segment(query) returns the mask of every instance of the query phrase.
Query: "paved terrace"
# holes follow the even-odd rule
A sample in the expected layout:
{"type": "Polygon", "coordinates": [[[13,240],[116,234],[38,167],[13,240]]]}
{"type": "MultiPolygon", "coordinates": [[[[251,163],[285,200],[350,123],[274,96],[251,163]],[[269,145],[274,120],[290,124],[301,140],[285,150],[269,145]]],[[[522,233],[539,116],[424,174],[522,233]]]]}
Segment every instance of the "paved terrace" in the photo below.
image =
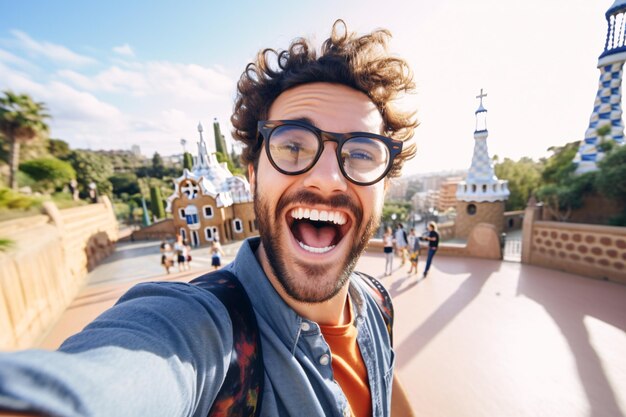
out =
{"type": "MultiPolygon", "coordinates": [[[[512,417],[516,416],[617,417],[626,415],[626,286],[515,263],[446,257],[435,257],[434,267],[426,280],[419,281],[406,275],[407,266],[400,268],[398,258],[393,275],[382,279],[394,297],[396,312],[395,338],[396,364],[419,417],[512,417]]],[[[192,271],[165,276],[159,262],[158,243],[119,244],[116,253],[90,274],[89,283],[44,341],[41,347],[54,348],[112,304],[130,285],[147,280],[168,280],[187,281],[209,269],[210,261],[207,248],[193,250],[192,271]]],[[[380,278],[384,269],[383,254],[367,254],[361,258],[357,268],[380,278]]],[[[234,256],[238,246],[227,246],[227,261],[234,256]]]]}

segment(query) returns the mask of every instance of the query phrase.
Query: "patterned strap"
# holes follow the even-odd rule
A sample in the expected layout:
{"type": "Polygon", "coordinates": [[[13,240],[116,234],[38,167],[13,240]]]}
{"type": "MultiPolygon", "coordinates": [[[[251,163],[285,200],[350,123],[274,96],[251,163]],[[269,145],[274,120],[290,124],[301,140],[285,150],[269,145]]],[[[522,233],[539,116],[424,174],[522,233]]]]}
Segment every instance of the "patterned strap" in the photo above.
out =
{"type": "Polygon", "coordinates": [[[365,287],[373,297],[380,309],[388,331],[392,348],[393,346],[393,328],[394,312],[392,300],[388,292],[378,280],[369,275],[355,271],[355,275],[356,273],[366,285],[365,287]]]}
{"type": "Polygon", "coordinates": [[[250,300],[245,290],[234,274],[224,270],[220,270],[194,279],[190,283],[207,290],[214,294],[225,306],[231,319],[233,331],[233,349],[229,366],[223,383],[208,414],[208,417],[232,417],[236,416],[259,417],[261,408],[264,378],[264,369],[260,336],[255,314],[252,308],[250,300]]]}

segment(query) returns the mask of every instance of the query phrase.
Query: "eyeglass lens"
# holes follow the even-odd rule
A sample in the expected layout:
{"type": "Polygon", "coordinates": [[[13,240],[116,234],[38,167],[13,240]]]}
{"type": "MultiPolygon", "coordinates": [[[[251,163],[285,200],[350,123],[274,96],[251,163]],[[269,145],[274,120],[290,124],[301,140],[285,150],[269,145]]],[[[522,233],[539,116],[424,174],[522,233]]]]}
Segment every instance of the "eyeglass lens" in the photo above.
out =
{"type": "MultiPolygon", "coordinates": [[[[289,125],[284,125],[276,128],[272,131],[269,140],[270,157],[281,170],[290,173],[296,173],[303,172],[310,168],[314,162],[322,142],[313,131],[299,126],[289,125]]],[[[340,163],[346,176],[357,183],[367,183],[378,179],[386,170],[390,157],[388,147],[381,141],[374,138],[358,136],[345,141],[341,149],[341,159],[340,163]]]]}

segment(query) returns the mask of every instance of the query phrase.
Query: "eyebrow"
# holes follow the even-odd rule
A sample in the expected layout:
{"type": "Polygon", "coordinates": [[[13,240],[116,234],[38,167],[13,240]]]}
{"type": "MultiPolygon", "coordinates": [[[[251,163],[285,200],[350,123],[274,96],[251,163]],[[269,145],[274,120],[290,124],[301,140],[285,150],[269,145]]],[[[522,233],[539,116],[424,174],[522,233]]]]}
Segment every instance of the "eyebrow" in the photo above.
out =
{"type": "MultiPolygon", "coordinates": [[[[320,130],[324,131],[324,130],[320,128],[315,124],[313,120],[305,116],[301,117],[287,120],[300,122],[308,124],[313,127],[320,130]]],[[[381,125],[381,132],[379,133],[369,132],[365,132],[368,133],[375,134],[381,136],[388,137],[386,138],[392,139],[385,135],[381,125]]],[[[332,133],[337,133],[335,132],[329,132],[332,133]]],[[[350,132],[344,132],[347,133],[352,133],[350,132]]],[[[343,133],[339,133],[337,134],[341,134],[343,133]]]]}
{"type": "Polygon", "coordinates": [[[307,117],[301,117],[294,119],[289,119],[291,120],[300,122],[308,124],[319,129],[311,119],[307,117]]]}

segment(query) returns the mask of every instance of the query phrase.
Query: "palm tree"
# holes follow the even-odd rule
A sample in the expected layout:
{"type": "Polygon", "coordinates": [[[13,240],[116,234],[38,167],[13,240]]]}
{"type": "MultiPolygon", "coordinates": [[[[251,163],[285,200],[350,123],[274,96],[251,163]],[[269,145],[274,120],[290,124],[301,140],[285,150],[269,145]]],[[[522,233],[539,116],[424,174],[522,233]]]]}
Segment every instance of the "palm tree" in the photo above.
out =
{"type": "Polygon", "coordinates": [[[39,135],[48,131],[48,126],[44,120],[51,117],[46,112],[47,109],[43,103],[33,101],[31,97],[25,94],[16,94],[10,91],[4,91],[4,97],[0,97],[0,131],[10,144],[10,187],[17,190],[17,172],[19,164],[20,145],[33,140],[39,135]]]}

